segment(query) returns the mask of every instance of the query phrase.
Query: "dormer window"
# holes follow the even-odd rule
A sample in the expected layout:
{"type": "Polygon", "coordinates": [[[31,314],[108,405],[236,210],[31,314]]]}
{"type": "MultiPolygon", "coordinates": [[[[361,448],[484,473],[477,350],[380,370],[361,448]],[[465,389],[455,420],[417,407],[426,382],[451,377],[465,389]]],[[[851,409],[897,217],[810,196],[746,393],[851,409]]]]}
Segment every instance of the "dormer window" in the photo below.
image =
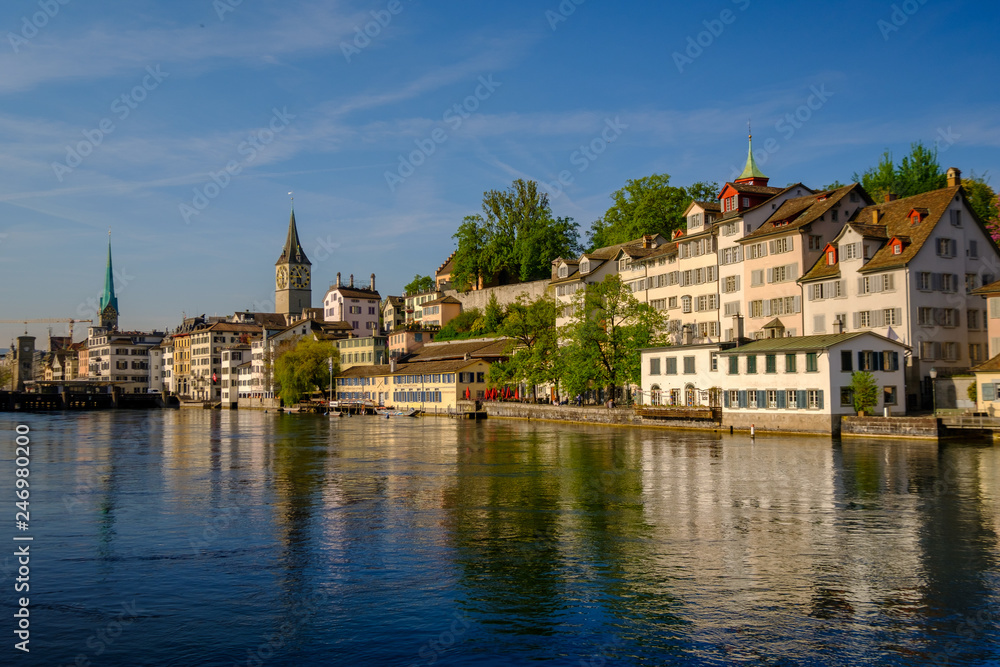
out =
{"type": "Polygon", "coordinates": [[[558,278],[566,278],[568,275],[568,269],[567,265],[563,264],[558,267],[558,278]]]}
{"type": "Polygon", "coordinates": [[[837,250],[832,246],[827,246],[826,253],[826,260],[828,266],[833,266],[837,264],[837,250]]]}
{"type": "Polygon", "coordinates": [[[900,255],[902,252],[902,243],[898,240],[892,244],[892,255],[900,255]]]}
{"type": "Polygon", "coordinates": [[[582,260],[579,265],[579,269],[581,273],[585,273],[589,272],[590,268],[589,260],[582,260]]]}

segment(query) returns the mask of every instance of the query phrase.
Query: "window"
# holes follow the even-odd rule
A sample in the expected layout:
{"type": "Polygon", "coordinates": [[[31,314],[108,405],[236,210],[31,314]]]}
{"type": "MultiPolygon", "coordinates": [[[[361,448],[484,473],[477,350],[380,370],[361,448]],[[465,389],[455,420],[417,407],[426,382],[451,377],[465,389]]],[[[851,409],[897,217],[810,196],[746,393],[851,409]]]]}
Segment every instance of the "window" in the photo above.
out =
{"type": "Polygon", "coordinates": [[[668,297],[668,307],[669,308],[673,309],[678,307],[678,301],[676,296],[672,297],[668,297]]]}
{"type": "Polygon", "coordinates": [[[729,363],[729,369],[728,374],[733,375],[738,375],[739,371],[739,366],[738,362],[739,360],[738,356],[734,355],[728,357],[729,363]]]}
{"type": "Polygon", "coordinates": [[[760,269],[751,271],[751,286],[760,286],[764,284],[765,273],[765,269],[760,269]]]}
{"type": "Polygon", "coordinates": [[[971,309],[967,311],[967,325],[968,329],[973,330],[979,329],[979,311],[977,310],[971,309]]]}
{"type": "Polygon", "coordinates": [[[883,386],[883,404],[888,406],[889,405],[897,405],[897,390],[896,386],[883,386]]]}
{"type": "Polygon", "coordinates": [[[692,296],[681,296],[682,308],[682,313],[690,313],[692,310],[692,296]]]}
{"type": "Polygon", "coordinates": [[[746,360],[746,369],[747,374],[753,374],[757,373],[757,355],[747,355],[746,360]]]}
{"type": "Polygon", "coordinates": [[[853,356],[851,351],[847,350],[841,350],[841,372],[853,372],[853,356]]]}
{"type": "Polygon", "coordinates": [[[685,374],[695,374],[695,356],[685,356],[683,359],[683,366],[685,374]]]}
{"type": "Polygon", "coordinates": [[[739,291],[739,276],[727,276],[723,283],[723,293],[731,293],[739,291]]]}
{"type": "Polygon", "coordinates": [[[970,259],[978,259],[978,245],[976,240],[969,240],[967,254],[970,259]]]}
{"type": "Polygon", "coordinates": [[[677,375],[677,359],[674,357],[669,357],[665,359],[665,375],[677,375]]]}
{"type": "Polygon", "coordinates": [[[849,387],[840,387],[840,405],[843,407],[848,407],[853,406],[853,390],[849,387]]]}
{"type": "Polygon", "coordinates": [[[747,390],[748,407],[752,409],[757,408],[757,390],[747,390]]]}
{"type": "Polygon", "coordinates": [[[928,272],[918,272],[918,289],[924,291],[930,291],[932,288],[932,274],[928,272]]]}
{"type": "Polygon", "coordinates": [[[950,213],[951,223],[953,226],[960,227],[962,226],[961,210],[951,210],[950,213]]]}
{"type": "Polygon", "coordinates": [[[767,245],[762,242],[760,243],[754,244],[747,247],[747,259],[758,259],[767,256],[767,245]]]}
{"type": "Polygon", "coordinates": [[[560,266],[558,270],[558,277],[560,278],[564,278],[568,276],[568,268],[565,264],[560,266]]]}
{"type": "Polygon", "coordinates": [[[818,353],[814,352],[806,352],[806,372],[818,372],[818,353]]]}
{"type": "Polygon", "coordinates": [[[811,251],[819,251],[823,249],[823,237],[819,235],[809,235],[808,240],[808,249],[811,251]]]}
{"type": "Polygon", "coordinates": [[[792,242],[790,238],[782,238],[780,239],[776,239],[769,242],[769,252],[772,254],[778,254],[792,251],[792,242]]]}
{"type": "Polygon", "coordinates": [[[658,358],[649,358],[649,375],[660,375],[660,370],[661,360],[658,358]]]}
{"type": "Polygon", "coordinates": [[[830,249],[827,253],[827,265],[832,266],[837,264],[837,251],[834,249],[830,249]]]}
{"type": "Polygon", "coordinates": [[[807,390],[807,407],[810,409],[817,409],[821,408],[821,396],[822,392],[819,390],[807,390]]]}
{"type": "Polygon", "coordinates": [[[944,258],[950,258],[955,256],[955,242],[953,239],[945,238],[937,238],[936,243],[937,255],[944,258]]]}
{"type": "Polygon", "coordinates": [[[813,318],[813,333],[825,333],[826,329],[825,320],[826,322],[825,315],[815,315],[813,318]]]}
{"type": "Polygon", "coordinates": [[[773,374],[777,372],[776,365],[776,354],[769,354],[765,356],[765,372],[769,374],[773,374]]]}
{"type": "Polygon", "coordinates": [[[712,352],[710,356],[710,368],[712,372],[718,371],[718,352],[712,352]]]}
{"type": "Polygon", "coordinates": [[[729,407],[734,408],[739,408],[739,390],[729,390],[729,407]]]}
{"type": "Polygon", "coordinates": [[[861,257],[862,245],[861,241],[856,243],[846,244],[841,248],[845,260],[853,259],[857,259],[861,257]]]}
{"type": "Polygon", "coordinates": [[[774,409],[778,407],[778,391],[769,389],[766,393],[767,408],[774,409]]]}

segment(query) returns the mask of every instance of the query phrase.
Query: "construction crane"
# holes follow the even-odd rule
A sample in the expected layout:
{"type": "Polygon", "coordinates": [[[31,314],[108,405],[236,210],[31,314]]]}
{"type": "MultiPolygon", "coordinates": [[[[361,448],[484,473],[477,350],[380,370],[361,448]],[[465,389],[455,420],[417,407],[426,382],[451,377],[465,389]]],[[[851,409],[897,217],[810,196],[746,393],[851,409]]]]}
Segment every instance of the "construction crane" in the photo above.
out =
{"type": "Polygon", "coordinates": [[[16,324],[21,323],[25,324],[25,332],[27,335],[27,324],[32,323],[69,323],[69,336],[72,343],[74,323],[83,322],[93,323],[92,319],[53,318],[44,318],[42,319],[1,319],[0,323],[9,324],[16,324]]]}

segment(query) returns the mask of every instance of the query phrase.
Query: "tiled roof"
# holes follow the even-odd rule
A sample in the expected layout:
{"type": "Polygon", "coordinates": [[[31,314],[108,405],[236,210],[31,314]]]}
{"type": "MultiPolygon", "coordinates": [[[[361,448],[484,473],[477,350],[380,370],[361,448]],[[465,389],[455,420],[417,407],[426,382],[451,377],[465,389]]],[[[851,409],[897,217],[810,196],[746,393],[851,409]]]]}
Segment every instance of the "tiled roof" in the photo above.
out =
{"type": "Polygon", "coordinates": [[[785,190],[785,188],[772,187],[768,186],[759,186],[742,183],[729,182],[725,185],[731,187],[741,194],[775,195],[785,190]]]}
{"type": "Polygon", "coordinates": [[[221,322],[213,324],[196,333],[201,333],[209,331],[216,332],[222,331],[244,333],[261,333],[261,328],[258,324],[221,322]]]}
{"type": "Polygon", "coordinates": [[[819,258],[813,266],[797,281],[803,283],[819,280],[840,277],[840,271],[839,262],[832,265],[828,264],[825,252],[819,258]]]}
{"type": "Polygon", "coordinates": [[[500,357],[505,356],[504,351],[508,341],[505,337],[495,339],[481,339],[469,341],[456,341],[434,342],[426,344],[414,357],[413,361],[426,361],[462,358],[467,354],[472,358],[491,357],[500,357]]]}
{"type": "Polygon", "coordinates": [[[449,295],[437,299],[432,301],[425,302],[421,304],[421,308],[426,308],[427,306],[443,304],[457,304],[461,305],[463,303],[453,296],[449,295]]]}
{"type": "Polygon", "coordinates": [[[1000,296],[1000,280],[999,280],[971,291],[971,294],[983,296],[1000,296]]]}
{"type": "Polygon", "coordinates": [[[374,299],[381,300],[380,294],[377,290],[373,290],[366,288],[353,287],[341,285],[339,288],[335,286],[330,288],[327,293],[338,292],[342,297],[349,298],[353,298],[374,299]]]}
{"type": "Polygon", "coordinates": [[[910,236],[910,244],[904,247],[901,254],[894,256],[888,244],[882,246],[859,271],[870,272],[905,266],[913,259],[928,239],[950,204],[956,196],[963,196],[960,184],[892,201],[869,206],[861,210],[856,217],[857,222],[867,223],[873,219],[873,211],[879,211],[880,215],[878,224],[886,229],[887,238],[897,236],[910,236]],[[916,224],[912,224],[908,214],[917,207],[927,208],[929,212],[925,219],[916,224]]]}
{"type": "Polygon", "coordinates": [[[826,349],[859,336],[869,335],[874,336],[886,342],[898,345],[902,347],[908,347],[897,341],[893,341],[881,335],[868,331],[849,332],[849,333],[773,338],[767,338],[721,352],[721,354],[750,353],[760,353],[790,351],[809,351],[826,349]]]}
{"type": "Polygon", "coordinates": [[[716,212],[721,212],[721,204],[717,201],[713,202],[705,201],[699,201],[697,200],[692,203],[697,204],[707,211],[716,212]]]}
{"type": "Polygon", "coordinates": [[[972,368],[971,367],[971,372],[996,372],[1000,371],[1000,354],[999,354],[982,363],[972,368]]]}
{"type": "Polygon", "coordinates": [[[741,243],[753,242],[761,238],[797,230],[819,219],[840,202],[853,190],[860,193],[865,202],[872,201],[858,183],[831,190],[785,200],[759,228],[739,241],[741,243]]]}

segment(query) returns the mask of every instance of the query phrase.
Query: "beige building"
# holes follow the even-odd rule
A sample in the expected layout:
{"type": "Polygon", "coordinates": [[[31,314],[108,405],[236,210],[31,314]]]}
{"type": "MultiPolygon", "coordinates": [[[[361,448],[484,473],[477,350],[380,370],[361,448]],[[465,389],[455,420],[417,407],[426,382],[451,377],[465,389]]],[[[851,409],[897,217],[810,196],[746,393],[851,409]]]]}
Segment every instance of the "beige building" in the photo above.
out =
{"type": "Polygon", "coordinates": [[[452,296],[446,296],[422,304],[422,316],[421,321],[423,326],[428,327],[442,327],[462,313],[462,303],[456,298],[452,296]]]}

